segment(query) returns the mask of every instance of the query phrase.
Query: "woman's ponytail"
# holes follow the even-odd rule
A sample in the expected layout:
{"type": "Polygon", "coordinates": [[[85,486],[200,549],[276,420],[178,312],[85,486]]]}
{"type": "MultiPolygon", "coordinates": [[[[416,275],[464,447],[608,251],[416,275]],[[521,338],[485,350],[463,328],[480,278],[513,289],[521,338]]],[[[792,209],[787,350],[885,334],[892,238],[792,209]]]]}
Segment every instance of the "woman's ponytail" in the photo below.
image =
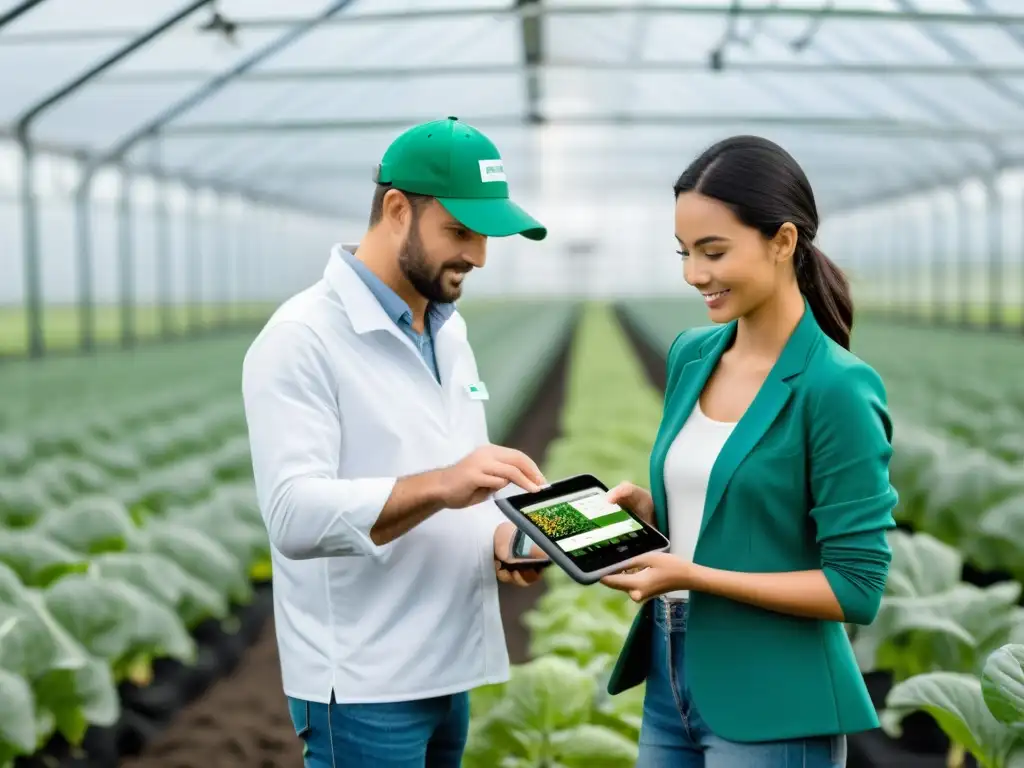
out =
{"type": "Polygon", "coordinates": [[[848,281],[840,268],[812,243],[806,243],[801,239],[795,256],[795,268],[798,285],[802,294],[806,297],[817,322],[826,334],[845,349],[849,349],[853,319],[853,303],[848,281]]]}

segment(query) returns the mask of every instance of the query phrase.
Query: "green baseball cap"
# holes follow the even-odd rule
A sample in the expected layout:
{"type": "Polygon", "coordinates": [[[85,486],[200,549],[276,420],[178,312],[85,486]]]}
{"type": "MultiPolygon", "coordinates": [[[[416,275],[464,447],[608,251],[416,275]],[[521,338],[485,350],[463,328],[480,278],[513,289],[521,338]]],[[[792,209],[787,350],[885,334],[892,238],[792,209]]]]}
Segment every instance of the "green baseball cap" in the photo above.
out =
{"type": "Polygon", "coordinates": [[[412,127],[397,137],[386,151],[375,171],[374,180],[403,191],[432,196],[457,220],[472,231],[488,236],[501,237],[519,234],[532,240],[543,240],[547,234],[546,228],[510,199],[508,185],[502,159],[494,143],[478,130],[451,116],[444,120],[432,121],[412,127]]]}

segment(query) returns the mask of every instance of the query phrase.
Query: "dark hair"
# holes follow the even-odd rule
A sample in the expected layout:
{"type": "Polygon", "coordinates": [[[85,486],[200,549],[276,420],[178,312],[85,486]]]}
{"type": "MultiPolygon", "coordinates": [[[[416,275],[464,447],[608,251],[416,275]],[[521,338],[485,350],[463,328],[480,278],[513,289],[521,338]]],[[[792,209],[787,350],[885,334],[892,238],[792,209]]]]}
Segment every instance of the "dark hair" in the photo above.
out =
{"type": "Polygon", "coordinates": [[[853,320],[853,304],[848,282],[840,268],[814,245],[819,219],[812,188],[802,169],[791,155],[769,140],[754,136],[737,136],[722,141],[705,150],[683,173],[673,187],[676,199],[683,192],[694,191],[722,202],[746,225],[757,229],[766,237],[773,237],[784,223],[791,222],[798,232],[794,263],[799,289],[806,298],[815,318],[826,334],[844,348],[849,349],[853,320]]]}
{"type": "MultiPolygon", "coordinates": [[[[381,220],[383,213],[383,201],[385,194],[393,187],[389,184],[384,184],[378,183],[375,187],[374,193],[371,204],[369,223],[370,227],[374,226],[381,220]]],[[[403,195],[409,200],[413,210],[414,216],[417,215],[423,204],[432,198],[428,195],[424,195],[416,193],[412,193],[400,190],[403,195]]]]}

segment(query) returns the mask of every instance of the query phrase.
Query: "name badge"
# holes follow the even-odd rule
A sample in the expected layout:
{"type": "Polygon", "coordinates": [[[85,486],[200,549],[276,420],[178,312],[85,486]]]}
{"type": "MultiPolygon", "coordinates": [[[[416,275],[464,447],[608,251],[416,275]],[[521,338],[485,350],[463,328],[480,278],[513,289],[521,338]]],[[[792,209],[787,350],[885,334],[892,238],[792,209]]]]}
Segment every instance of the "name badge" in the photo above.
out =
{"type": "Polygon", "coordinates": [[[465,387],[467,393],[470,398],[474,400],[489,400],[489,395],[485,383],[481,381],[476,383],[468,384],[465,387]]]}

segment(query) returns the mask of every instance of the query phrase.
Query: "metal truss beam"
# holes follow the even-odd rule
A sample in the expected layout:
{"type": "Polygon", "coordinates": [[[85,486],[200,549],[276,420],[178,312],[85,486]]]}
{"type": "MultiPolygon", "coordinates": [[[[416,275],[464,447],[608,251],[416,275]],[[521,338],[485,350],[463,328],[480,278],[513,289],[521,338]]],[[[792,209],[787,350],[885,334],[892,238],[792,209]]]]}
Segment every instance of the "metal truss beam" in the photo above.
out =
{"type": "Polygon", "coordinates": [[[1004,157],[999,163],[988,166],[964,167],[947,173],[937,174],[920,174],[916,180],[906,184],[889,186],[877,185],[863,196],[843,197],[830,213],[834,214],[851,212],[869,206],[890,202],[918,194],[922,194],[948,188],[955,188],[972,179],[989,179],[1007,171],[1024,166],[1024,157],[1004,157]]]}
{"type": "Polygon", "coordinates": [[[145,124],[134,130],[117,142],[115,146],[95,159],[90,167],[120,160],[141,141],[158,135],[171,123],[206,101],[232,82],[240,75],[270,59],[350,5],[353,0],[335,0],[332,4],[315,16],[298,20],[286,33],[276,38],[247,57],[241,62],[207,82],[187,96],[171,105],[145,124]]]}
{"type": "MultiPolygon", "coordinates": [[[[522,16],[542,14],[551,17],[562,16],[624,14],[638,14],[708,16],[733,16],[739,18],[757,18],[847,20],[878,22],[895,22],[916,21],[932,23],[1003,25],[1024,24],[1024,13],[964,13],[933,11],[889,11],[867,8],[834,8],[824,11],[819,7],[803,6],[766,5],[757,7],[742,6],[735,10],[725,3],[680,3],[673,5],[623,2],[615,3],[586,3],[567,5],[545,3],[542,9],[535,5],[515,6],[504,8],[481,6],[386,11],[355,13],[328,23],[345,25],[354,24],[461,18],[472,16],[487,16],[496,18],[504,16],[522,16]]],[[[236,21],[243,28],[269,28],[290,22],[283,19],[247,20],[243,18],[236,21]]]]}
{"type": "Polygon", "coordinates": [[[0,29],[15,21],[21,16],[46,0],[25,0],[19,4],[0,14],[0,29]]]}
{"type": "MultiPolygon", "coordinates": [[[[465,65],[436,65],[413,67],[378,67],[296,68],[265,69],[240,75],[236,82],[255,83],[309,83],[323,81],[332,82],[350,80],[392,80],[416,78],[510,75],[553,72],[645,74],[709,72],[706,61],[667,61],[626,63],[617,61],[568,57],[549,59],[538,65],[483,63],[469,68],[465,65]]],[[[968,76],[1024,77],[1024,65],[1000,64],[926,64],[904,63],[885,64],[844,62],[807,64],[788,61],[730,62],[726,60],[718,74],[741,73],[748,74],[906,76],[937,78],[968,76]]],[[[143,85],[192,82],[212,76],[209,70],[154,71],[124,73],[105,77],[105,84],[143,85]]]]}
{"type": "MultiPolygon", "coordinates": [[[[1011,27],[1024,24],[1024,13],[992,12],[961,13],[950,11],[889,11],[866,8],[833,8],[823,12],[820,7],[767,5],[758,7],[742,7],[737,11],[722,3],[683,3],[671,6],[648,3],[620,2],[563,6],[545,4],[543,12],[548,17],[629,13],[653,15],[725,16],[731,14],[751,18],[848,20],[873,23],[914,22],[978,26],[1011,27]]],[[[362,24],[397,23],[427,20],[440,20],[476,17],[517,17],[540,13],[540,9],[529,7],[496,8],[491,6],[468,6],[470,7],[370,12],[347,15],[326,21],[324,26],[362,24]]],[[[121,27],[107,30],[54,29],[46,31],[5,35],[0,45],[29,45],[83,41],[121,40],[138,35],[140,30],[121,27]]],[[[284,29],[301,22],[299,17],[275,17],[271,19],[242,18],[233,18],[239,29],[284,29]]],[[[31,0],[22,6],[35,5],[42,0],[31,0]]],[[[19,12],[16,7],[8,15],[19,12]]]]}
{"type": "MultiPolygon", "coordinates": [[[[954,141],[990,142],[994,136],[1024,135],[1024,126],[1015,129],[996,131],[936,124],[875,118],[817,117],[798,116],[683,114],[648,114],[628,115],[603,114],[574,116],[549,117],[547,123],[573,127],[594,126],[652,126],[709,127],[740,125],[798,129],[826,132],[954,141]]],[[[400,130],[433,118],[427,115],[404,119],[244,121],[184,124],[166,129],[164,135],[175,137],[201,137],[268,134],[309,133],[356,131],[400,130]]],[[[464,118],[480,127],[515,127],[529,124],[522,115],[464,118]]]]}
{"type": "Polygon", "coordinates": [[[546,0],[515,0],[515,4],[520,11],[520,34],[522,55],[525,68],[527,108],[526,115],[528,123],[536,125],[542,124],[546,121],[542,111],[542,78],[540,70],[545,60],[544,29],[541,14],[543,12],[542,5],[546,0]]]}

